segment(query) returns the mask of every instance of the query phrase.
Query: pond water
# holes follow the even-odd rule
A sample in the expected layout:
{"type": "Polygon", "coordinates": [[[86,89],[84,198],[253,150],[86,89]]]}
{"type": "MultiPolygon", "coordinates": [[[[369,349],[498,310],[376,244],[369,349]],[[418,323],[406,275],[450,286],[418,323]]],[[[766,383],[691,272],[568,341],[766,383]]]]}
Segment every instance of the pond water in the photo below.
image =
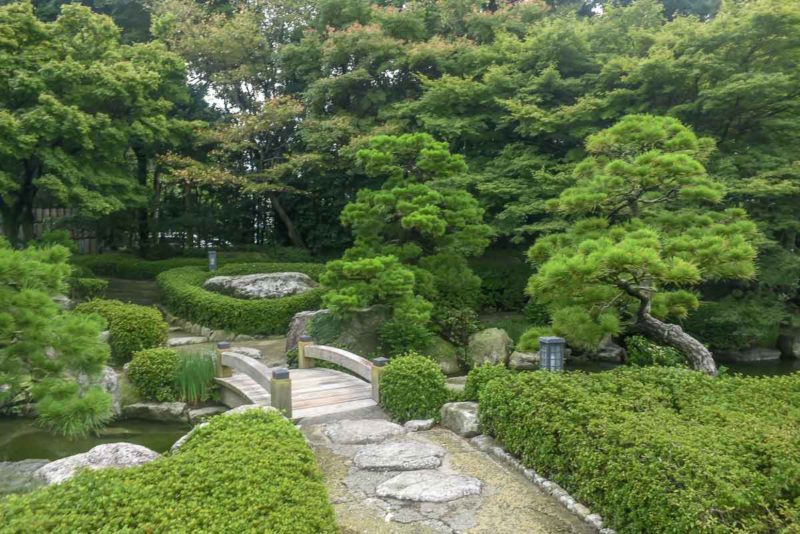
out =
{"type": "Polygon", "coordinates": [[[36,425],[33,419],[8,417],[0,419],[0,461],[17,461],[27,459],[46,459],[53,460],[84,452],[100,444],[119,442],[127,442],[142,445],[160,453],[166,452],[176,440],[188,432],[190,425],[133,420],[127,420],[114,423],[102,430],[100,434],[74,440],[54,435],[36,425]]]}

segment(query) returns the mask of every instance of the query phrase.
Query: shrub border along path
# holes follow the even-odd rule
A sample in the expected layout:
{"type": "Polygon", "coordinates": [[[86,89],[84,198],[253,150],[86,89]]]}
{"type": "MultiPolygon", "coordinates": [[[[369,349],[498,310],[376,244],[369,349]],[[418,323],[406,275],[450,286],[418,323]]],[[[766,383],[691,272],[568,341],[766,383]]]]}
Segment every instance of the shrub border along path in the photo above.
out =
{"type": "Polygon", "coordinates": [[[334,533],[338,531],[323,479],[314,455],[297,428],[277,412],[248,410],[241,414],[215,417],[206,425],[197,428],[176,453],[139,467],[82,472],[67,482],[0,501],[0,531],[10,533],[45,532],[262,532],[287,534],[304,533],[334,533]]]}
{"type": "Polygon", "coordinates": [[[302,272],[317,281],[325,265],[310,263],[244,263],[227,265],[212,273],[203,268],[191,266],[172,269],[159,274],[156,280],[161,295],[162,303],[172,314],[195,323],[214,329],[223,329],[232,333],[250,335],[273,335],[285,333],[293,316],[300,311],[317,309],[320,305],[323,291],[320,287],[302,294],[275,299],[244,300],[208,291],[202,288],[203,282],[214,276],[282,272],[302,272]]]}

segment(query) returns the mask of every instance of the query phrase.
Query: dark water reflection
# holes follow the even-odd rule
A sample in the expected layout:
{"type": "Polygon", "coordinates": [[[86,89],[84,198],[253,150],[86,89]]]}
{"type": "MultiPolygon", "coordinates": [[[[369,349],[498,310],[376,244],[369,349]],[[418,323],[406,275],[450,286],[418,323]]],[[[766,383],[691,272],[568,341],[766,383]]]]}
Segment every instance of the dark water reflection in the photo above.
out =
{"type": "Polygon", "coordinates": [[[54,435],[39,427],[30,419],[8,417],[0,419],[0,461],[15,461],[32,458],[53,460],[84,452],[100,444],[119,442],[127,442],[141,445],[161,453],[166,452],[172,444],[190,429],[188,425],[129,420],[114,423],[102,431],[100,435],[73,440],[54,435]]]}

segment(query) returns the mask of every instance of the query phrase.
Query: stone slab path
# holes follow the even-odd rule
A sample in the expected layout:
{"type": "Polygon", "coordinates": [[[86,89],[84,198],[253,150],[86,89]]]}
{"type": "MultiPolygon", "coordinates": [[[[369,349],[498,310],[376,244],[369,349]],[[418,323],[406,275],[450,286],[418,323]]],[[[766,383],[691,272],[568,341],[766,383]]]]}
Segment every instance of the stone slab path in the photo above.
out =
{"type": "Polygon", "coordinates": [[[325,477],[341,530],[345,534],[366,533],[481,533],[502,534],[589,533],[595,531],[520,474],[470,445],[468,441],[441,427],[425,431],[413,432],[382,419],[354,419],[301,425],[302,429],[315,451],[325,477]]]}

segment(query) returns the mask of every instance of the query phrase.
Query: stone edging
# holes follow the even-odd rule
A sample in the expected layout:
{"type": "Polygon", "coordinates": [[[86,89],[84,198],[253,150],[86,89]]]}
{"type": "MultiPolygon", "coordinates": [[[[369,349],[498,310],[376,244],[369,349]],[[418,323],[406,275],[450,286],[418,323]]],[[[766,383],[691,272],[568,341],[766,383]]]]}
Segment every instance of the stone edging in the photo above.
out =
{"type": "Polygon", "coordinates": [[[170,325],[174,325],[193,335],[206,338],[208,342],[223,341],[250,341],[264,338],[264,336],[253,336],[235,333],[224,330],[215,330],[211,328],[188,321],[172,314],[166,308],[160,307],[167,321],[170,325]]]}
{"type": "Polygon", "coordinates": [[[613,529],[604,527],[602,517],[598,514],[594,513],[587,507],[580,503],[558,484],[539,475],[535,470],[525,467],[517,458],[497,444],[493,437],[483,434],[469,439],[469,443],[475,448],[514,468],[530,481],[547,493],[555,498],[571,512],[575,514],[588,524],[597,529],[602,534],[617,534],[613,529]]]}

